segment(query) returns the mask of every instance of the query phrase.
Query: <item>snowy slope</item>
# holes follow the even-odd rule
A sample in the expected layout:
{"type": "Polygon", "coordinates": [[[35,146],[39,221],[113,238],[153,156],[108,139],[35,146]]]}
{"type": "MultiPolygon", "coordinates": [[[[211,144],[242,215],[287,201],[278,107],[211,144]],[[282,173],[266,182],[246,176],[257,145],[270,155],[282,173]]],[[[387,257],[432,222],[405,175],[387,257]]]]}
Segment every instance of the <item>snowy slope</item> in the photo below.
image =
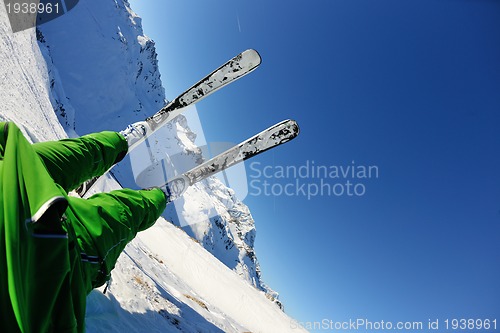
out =
{"type": "MultiPolygon", "coordinates": [[[[209,217],[208,210],[219,212],[218,223],[206,225],[205,233],[206,237],[198,241],[188,236],[186,232],[162,219],[151,229],[141,234],[126,249],[112,275],[113,281],[107,294],[95,290],[89,297],[87,318],[88,332],[124,331],[147,332],[290,332],[290,319],[263,292],[254,272],[258,270],[253,252],[253,240],[256,231],[247,207],[236,200],[229,189],[214,179],[193,188],[193,192],[182,199],[185,210],[180,213],[209,217]],[[232,252],[223,251],[229,243],[239,250],[232,252]],[[207,247],[223,261],[218,260],[201,245],[207,247]],[[227,267],[230,261],[235,271],[227,267]],[[243,275],[239,270],[251,272],[243,275]],[[197,211],[196,205],[204,208],[197,211]],[[247,235],[241,238],[239,234],[247,235]]],[[[72,126],[81,123],[90,128],[91,122],[79,120],[76,114],[82,110],[73,104],[74,91],[62,82],[65,77],[78,75],[59,66],[52,57],[57,51],[51,47],[49,34],[38,34],[38,39],[46,42],[38,44],[35,29],[12,34],[9,27],[3,2],[0,6],[0,99],[0,120],[15,121],[33,142],[61,138],[66,136],[57,116],[63,123],[66,130],[73,136],[72,126]]],[[[172,147],[183,153],[188,160],[195,164],[199,156],[190,142],[182,139],[194,137],[181,117],[172,128],[177,129],[171,136],[172,147]]],[[[163,89],[158,85],[151,96],[142,87],[130,89],[145,106],[148,98],[154,99],[163,89]]],[[[104,191],[120,187],[110,177],[100,185],[104,191]]],[[[117,6],[127,2],[109,1],[117,6]]],[[[105,105],[112,105],[111,101],[104,100],[105,105]]]]}

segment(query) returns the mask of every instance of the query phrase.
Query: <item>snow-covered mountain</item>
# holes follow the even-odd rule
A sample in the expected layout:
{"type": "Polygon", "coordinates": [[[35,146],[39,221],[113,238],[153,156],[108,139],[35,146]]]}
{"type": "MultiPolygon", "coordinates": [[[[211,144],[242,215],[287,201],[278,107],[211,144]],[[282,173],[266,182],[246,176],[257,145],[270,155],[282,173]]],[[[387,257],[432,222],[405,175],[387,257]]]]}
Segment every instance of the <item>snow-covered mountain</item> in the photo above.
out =
{"type": "Polygon", "coordinates": [[[73,10],[53,21],[41,26],[38,37],[46,48],[45,57],[50,66],[59,118],[65,127],[75,131],[80,135],[103,130],[122,130],[132,121],[142,120],[153,110],[157,110],[165,104],[165,96],[159,74],[154,43],[143,34],[140,18],[131,11],[127,1],[106,1],[81,1],[73,10]]]}
{"type": "MultiPolygon", "coordinates": [[[[234,196],[234,192],[214,178],[193,186],[175,205],[171,205],[153,228],[139,235],[126,249],[112,274],[113,281],[106,294],[95,290],[88,298],[87,326],[89,332],[111,331],[214,332],[290,332],[290,320],[279,307],[276,294],[263,284],[254,250],[255,226],[248,208],[234,196]],[[185,220],[195,216],[198,223],[186,225],[185,220]]],[[[126,0],[82,1],[65,15],[40,27],[13,34],[9,28],[4,6],[0,4],[0,99],[0,120],[15,121],[33,142],[55,139],[108,129],[117,130],[156,111],[165,103],[164,91],[161,83],[154,44],[142,31],[140,19],[132,11],[126,0]]],[[[193,143],[195,136],[181,115],[161,132],[162,140],[150,143],[154,152],[165,152],[178,157],[186,169],[202,161],[201,151],[193,143]]],[[[111,176],[98,184],[97,189],[110,190],[120,187],[111,176]]],[[[121,180],[133,180],[134,171],[124,168],[117,171],[121,180]]]]}

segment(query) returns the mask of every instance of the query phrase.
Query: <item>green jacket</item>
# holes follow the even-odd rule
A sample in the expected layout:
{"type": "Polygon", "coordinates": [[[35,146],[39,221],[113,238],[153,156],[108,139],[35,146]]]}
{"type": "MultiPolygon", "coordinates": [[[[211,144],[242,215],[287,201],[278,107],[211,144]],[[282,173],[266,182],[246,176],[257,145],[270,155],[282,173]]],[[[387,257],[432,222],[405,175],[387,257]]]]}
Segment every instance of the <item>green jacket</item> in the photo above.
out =
{"type": "Polygon", "coordinates": [[[0,123],[0,332],[84,332],[86,297],[92,289],[103,284],[107,279],[125,245],[140,231],[152,226],[167,204],[162,190],[136,191],[125,189],[96,195],[86,200],[67,196],[67,192],[88,178],[101,174],[123,157],[127,149],[126,140],[115,132],[103,132],[76,139],[30,144],[13,123],[0,123]]]}

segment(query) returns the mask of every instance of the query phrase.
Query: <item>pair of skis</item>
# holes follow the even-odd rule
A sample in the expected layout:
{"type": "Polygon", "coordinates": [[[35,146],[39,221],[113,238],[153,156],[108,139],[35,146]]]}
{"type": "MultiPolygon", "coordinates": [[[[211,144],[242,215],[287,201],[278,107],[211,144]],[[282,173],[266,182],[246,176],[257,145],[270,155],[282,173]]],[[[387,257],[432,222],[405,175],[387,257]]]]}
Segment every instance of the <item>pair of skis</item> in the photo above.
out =
{"type": "MultiPolygon", "coordinates": [[[[296,122],[292,120],[285,120],[263,131],[209,160],[160,186],[165,186],[171,192],[171,200],[174,200],[183,194],[189,186],[234,165],[291,140],[299,134],[299,128],[296,122]]],[[[194,104],[214,92],[248,74],[257,68],[261,62],[260,55],[254,50],[250,49],[243,52],[230,60],[198,82],[152,116],[145,120],[149,127],[141,140],[137,141],[134,145],[129,147],[129,152],[147,139],[153,133],[165,124],[183,112],[187,106],[194,104]]],[[[83,197],[92,186],[98,178],[94,178],[77,189],[77,193],[83,197]]]]}

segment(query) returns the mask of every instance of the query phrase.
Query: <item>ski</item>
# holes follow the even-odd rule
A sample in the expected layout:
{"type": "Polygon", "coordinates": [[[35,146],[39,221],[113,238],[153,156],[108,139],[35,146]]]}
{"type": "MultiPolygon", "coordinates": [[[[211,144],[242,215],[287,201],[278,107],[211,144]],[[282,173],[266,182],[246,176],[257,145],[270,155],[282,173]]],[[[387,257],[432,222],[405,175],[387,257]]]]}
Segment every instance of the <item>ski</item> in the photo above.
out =
{"type": "Polygon", "coordinates": [[[153,115],[147,118],[146,121],[149,128],[147,128],[143,138],[132,145],[129,149],[130,151],[142,142],[163,125],[183,112],[186,107],[195,103],[203,99],[209,95],[255,70],[261,63],[261,58],[258,52],[252,49],[248,49],[231,59],[221,66],[188,89],[153,115]]]}
{"type": "MultiPolygon", "coordinates": [[[[142,138],[129,147],[128,151],[130,152],[157,130],[180,114],[185,111],[185,108],[196,103],[209,95],[248,74],[257,68],[261,63],[261,58],[258,52],[252,49],[248,49],[234,57],[212,72],[196,83],[173,100],[153,115],[145,119],[149,128],[146,128],[146,132],[142,138]]],[[[83,184],[76,190],[77,194],[83,197],[96,181],[100,177],[94,177],[83,184]]]]}
{"type": "Polygon", "coordinates": [[[230,167],[289,141],[298,136],[300,130],[297,123],[292,120],[285,120],[265,130],[220,154],[164,184],[170,194],[170,200],[172,201],[179,197],[186,191],[188,187],[204,179],[230,167]]]}

